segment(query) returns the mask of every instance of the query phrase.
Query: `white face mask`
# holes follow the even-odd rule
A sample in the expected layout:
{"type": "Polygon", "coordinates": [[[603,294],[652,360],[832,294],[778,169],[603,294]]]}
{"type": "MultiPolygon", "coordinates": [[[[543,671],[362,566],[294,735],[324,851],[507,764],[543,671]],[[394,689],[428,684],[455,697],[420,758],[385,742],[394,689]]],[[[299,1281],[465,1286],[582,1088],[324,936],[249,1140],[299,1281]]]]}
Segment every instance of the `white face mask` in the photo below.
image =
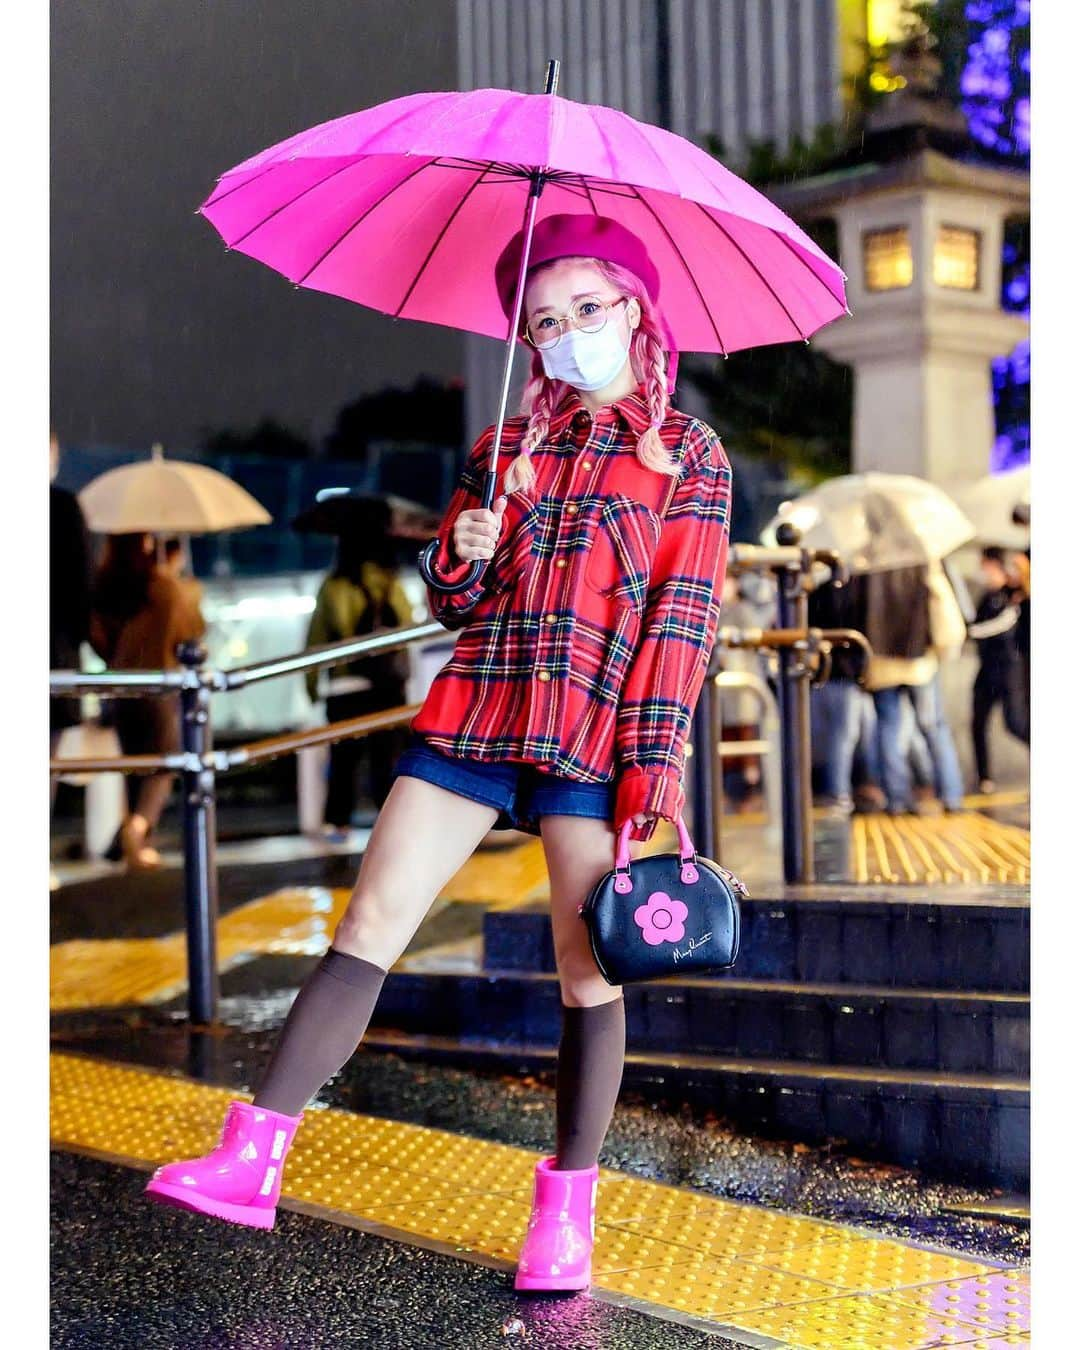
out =
{"type": "Polygon", "coordinates": [[[581,390],[592,391],[605,387],[620,373],[627,359],[630,343],[623,345],[617,322],[609,322],[599,332],[589,333],[573,328],[565,332],[556,347],[540,350],[544,371],[550,378],[564,381],[581,390]]]}

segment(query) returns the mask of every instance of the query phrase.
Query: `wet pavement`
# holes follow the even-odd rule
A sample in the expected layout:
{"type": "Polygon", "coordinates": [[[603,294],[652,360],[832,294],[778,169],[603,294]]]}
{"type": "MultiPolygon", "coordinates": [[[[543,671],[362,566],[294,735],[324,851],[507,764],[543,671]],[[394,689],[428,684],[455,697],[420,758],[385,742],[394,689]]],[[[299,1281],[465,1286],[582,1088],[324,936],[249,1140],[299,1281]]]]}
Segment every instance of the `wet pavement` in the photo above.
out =
{"type": "Polygon", "coordinates": [[[465,1350],[518,1346],[573,1350],[738,1350],[737,1342],[592,1298],[522,1297],[512,1291],[510,1273],[295,1213],[281,1211],[272,1236],[148,1204],[141,1195],[146,1175],[120,1166],[67,1153],[52,1154],[52,1345],[55,1350],[332,1350],[351,1346],[383,1350],[428,1350],[452,1346],[465,1350]]]}

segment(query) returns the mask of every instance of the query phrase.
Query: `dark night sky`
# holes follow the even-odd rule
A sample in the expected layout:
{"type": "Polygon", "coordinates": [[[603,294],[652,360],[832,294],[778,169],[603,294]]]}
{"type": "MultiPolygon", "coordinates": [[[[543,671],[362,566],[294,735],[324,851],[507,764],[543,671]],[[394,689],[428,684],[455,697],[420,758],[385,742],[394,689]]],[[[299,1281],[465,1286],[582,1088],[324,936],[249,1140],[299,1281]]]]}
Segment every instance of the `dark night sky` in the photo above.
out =
{"type": "Polygon", "coordinates": [[[464,346],[452,330],[392,319],[341,299],[299,289],[255,260],[227,253],[217,233],[195,211],[224,170],[295,131],[379,102],[421,90],[456,88],[455,4],[441,0],[53,0],[51,46],[51,415],[63,441],[138,448],[159,439],[176,452],[197,442],[202,428],[246,427],[268,414],[317,439],[345,401],[388,384],[409,386],[420,373],[443,379],[461,373],[464,346]]]}

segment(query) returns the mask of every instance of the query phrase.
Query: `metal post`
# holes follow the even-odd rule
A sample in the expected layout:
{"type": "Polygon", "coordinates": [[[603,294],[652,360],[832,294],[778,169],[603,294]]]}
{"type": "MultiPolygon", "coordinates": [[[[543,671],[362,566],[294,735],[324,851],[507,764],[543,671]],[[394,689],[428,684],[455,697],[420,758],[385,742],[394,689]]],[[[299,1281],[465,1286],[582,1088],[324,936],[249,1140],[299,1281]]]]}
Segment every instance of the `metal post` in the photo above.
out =
{"type": "Polygon", "coordinates": [[[716,692],[711,680],[706,676],[695,711],[691,734],[692,752],[690,766],[693,800],[692,834],[696,848],[703,856],[719,861],[718,849],[719,839],[715,821],[716,809],[713,788],[713,766],[716,756],[716,750],[712,734],[713,702],[716,692]]]}
{"type": "MultiPolygon", "coordinates": [[[[778,686],[781,723],[783,853],[785,881],[789,883],[811,883],[814,878],[809,685],[808,672],[804,655],[790,645],[778,648],[779,679],[778,686]]],[[[784,629],[806,629],[808,617],[808,600],[804,582],[804,569],[798,565],[776,568],[778,588],[778,627],[784,629]]],[[[776,533],[781,546],[797,546],[802,535],[795,527],[785,524],[776,533]]]]}
{"type": "MultiPolygon", "coordinates": [[[[189,763],[182,773],[183,799],[184,879],[190,1021],[205,1026],[217,1020],[219,989],[216,948],[218,909],[216,862],[216,773],[206,760],[211,747],[210,690],[202,683],[181,689],[182,741],[189,763]]],[[[206,649],[195,642],[180,645],[178,657],[188,672],[200,671],[207,657],[206,649]]]]}

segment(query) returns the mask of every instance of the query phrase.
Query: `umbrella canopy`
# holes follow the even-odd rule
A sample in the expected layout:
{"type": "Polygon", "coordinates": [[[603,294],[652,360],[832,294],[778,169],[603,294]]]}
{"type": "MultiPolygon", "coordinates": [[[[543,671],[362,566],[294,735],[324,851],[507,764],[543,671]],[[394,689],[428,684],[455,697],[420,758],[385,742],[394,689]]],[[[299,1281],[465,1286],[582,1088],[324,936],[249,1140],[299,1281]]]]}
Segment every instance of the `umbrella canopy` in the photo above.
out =
{"type": "Polygon", "coordinates": [[[678,349],[725,353],[758,345],[803,339],[846,312],[843,272],[781,209],[684,138],[607,107],[578,103],[555,95],[483,90],[412,94],[314,127],[284,140],[226,172],[200,210],[230,247],[266,263],[298,285],[342,296],[399,318],[417,319],[503,339],[514,337],[496,285],[495,262],[523,223],[539,171],[538,220],[557,213],[612,216],[642,240],[660,276],[659,305],[678,349]]]}
{"type": "Polygon", "coordinates": [[[1030,540],[1030,528],[1014,522],[1013,515],[1017,508],[1030,508],[1030,465],[1002,473],[988,475],[968,487],[957,490],[954,494],[958,503],[974,524],[976,535],[981,543],[1016,549],[1026,548],[1030,540]]]}
{"type": "Polygon", "coordinates": [[[271,516],[255,498],[221,472],[200,464],[165,460],[160,445],[154,445],[150,460],[112,469],[89,483],[78,495],[89,528],[98,533],[118,534],[146,532],[167,535],[214,533],[271,523],[271,516]]]}
{"type": "Polygon", "coordinates": [[[392,494],[380,495],[357,493],[345,490],[320,493],[317,502],[294,519],[292,528],[301,533],[321,534],[338,537],[362,530],[380,530],[395,538],[425,539],[438,528],[440,516],[427,507],[392,494]]]}
{"type": "MultiPolygon", "coordinates": [[[[658,284],[654,295],[665,331],[669,393],[679,350],[718,352],[802,339],[847,311],[843,272],[779,208],[689,141],[609,108],[557,97],[559,62],[552,60],[543,96],[498,89],[413,94],[320,125],[275,145],[228,171],[200,209],[230,247],[257,258],[302,286],[342,296],[399,318],[417,319],[506,340],[499,408],[480,503],[491,507],[535,226],[556,215],[614,219],[645,247],[658,284]],[[520,233],[521,245],[512,304],[506,309],[497,270],[520,233]]],[[[484,568],[479,559],[453,584],[434,571],[435,539],[420,555],[420,574],[437,590],[461,591],[475,583],[484,568]]]]}
{"type": "Polygon", "coordinates": [[[784,505],[762,533],[762,543],[775,546],[778,526],[790,522],[800,530],[803,544],[809,548],[837,549],[854,573],[868,573],[924,564],[933,559],[942,559],[975,537],[974,525],[944,491],[928,481],[912,476],[870,472],[833,478],[802,497],[784,505]]]}

